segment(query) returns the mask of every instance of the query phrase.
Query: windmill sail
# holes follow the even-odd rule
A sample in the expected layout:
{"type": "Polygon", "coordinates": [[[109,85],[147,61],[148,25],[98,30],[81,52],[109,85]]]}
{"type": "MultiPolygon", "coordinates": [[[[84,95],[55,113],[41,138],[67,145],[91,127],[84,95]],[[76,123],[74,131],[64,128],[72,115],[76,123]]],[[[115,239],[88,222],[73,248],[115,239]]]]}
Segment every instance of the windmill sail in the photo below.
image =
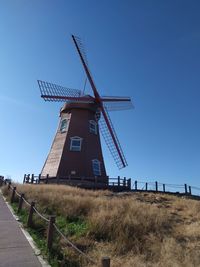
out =
{"type": "Polygon", "coordinates": [[[86,56],[83,49],[82,48],[80,41],[80,39],[79,38],[74,36],[73,34],[72,37],[72,38],[74,42],[76,48],[79,55],[85,71],[88,79],[93,91],[95,97],[97,102],[100,102],[100,96],[98,92],[93,79],[91,73],[89,69],[88,64],[86,60],[86,56]]]}
{"type": "Polygon", "coordinates": [[[119,169],[126,167],[128,165],[125,157],[122,150],[120,143],[118,139],[112,123],[106,108],[104,108],[105,113],[109,123],[109,125],[111,128],[112,134],[115,136],[112,136],[107,123],[105,119],[105,116],[101,116],[101,118],[99,121],[99,127],[102,135],[116,164],[119,169]]]}
{"type": "Polygon", "coordinates": [[[41,96],[45,101],[64,102],[72,100],[78,102],[84,102],[91,103],[93,102],[93,98],[92,97],[84,96],[81,91],[81,90],[69,88],[54,84],[47,82],[43,82],[45,81],[38,80],[38,84],[40,89],[41,95],[41,96]]]}
{"type": "Polygon", "coordinates": [[[82,39],[81,38],[77,36],[73,36],[76,41],[77,44],[79,48],[81,54],[84,60],[84,61],[88,67],[88,63],[87,56],[85,46],[83,43],[82,39]]]}
{"type": "Polygon", "coordinates": [[[113,111],[126,110],[133,109],[134,107],[131,101],[130,97],[124,97],[112,96],[114,97],[107,96],[103,96],[102,98],[101,96],[102,103],[103,101],[103,106],[105,107],[107,111],[113,111]]]}

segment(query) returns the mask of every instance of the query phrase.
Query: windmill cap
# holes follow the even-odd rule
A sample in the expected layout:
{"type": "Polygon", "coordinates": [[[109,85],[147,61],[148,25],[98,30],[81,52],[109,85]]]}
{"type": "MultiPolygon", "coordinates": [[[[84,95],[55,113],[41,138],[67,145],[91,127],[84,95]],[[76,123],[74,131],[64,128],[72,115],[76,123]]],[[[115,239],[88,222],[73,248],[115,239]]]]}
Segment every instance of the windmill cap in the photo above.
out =
{"type": "Polygon", "coordinates": [[[98,109],[98,105],[95,103],[89,103],[73,102],[68,102],[64,104],[60,111],[60,113],[66,113],[73,109],[78,109],[89,110],[95,113],[96,113],[97,109],[98,109]]]}

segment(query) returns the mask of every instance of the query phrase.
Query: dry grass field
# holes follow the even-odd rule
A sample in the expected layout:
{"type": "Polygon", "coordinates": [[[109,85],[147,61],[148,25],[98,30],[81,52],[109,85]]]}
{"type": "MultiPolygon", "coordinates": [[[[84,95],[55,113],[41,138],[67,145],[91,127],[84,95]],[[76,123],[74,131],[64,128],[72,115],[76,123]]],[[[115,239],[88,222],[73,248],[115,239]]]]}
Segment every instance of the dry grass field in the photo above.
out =
{"type": "MultiPolygon", "coordinates": [[[[17,190],[25,194],[26,198],[30,201],[35,201],[38,208],[42,213],[49,214],[53,214],[57,216],[57,222],[70,240],[97,262],[99,262],[102,256],[111,256],[111,267],[149,267],[153,266],[158,267],[189,267],[200,266],[200,202],[196,200],[192,200],[159,194],[145,193],[123,193],[117,194],[106,191],[91,191],[60,185],[17,185],[17,190]]],[[[60,239],[60,247],[65,256],[77,258],[77,254],[71,250],[60,239]]],[[[97,267],[87,263],[86,267],[97,267]]],[[[4,195],[8,192],[4,187],[4,195]]]]}

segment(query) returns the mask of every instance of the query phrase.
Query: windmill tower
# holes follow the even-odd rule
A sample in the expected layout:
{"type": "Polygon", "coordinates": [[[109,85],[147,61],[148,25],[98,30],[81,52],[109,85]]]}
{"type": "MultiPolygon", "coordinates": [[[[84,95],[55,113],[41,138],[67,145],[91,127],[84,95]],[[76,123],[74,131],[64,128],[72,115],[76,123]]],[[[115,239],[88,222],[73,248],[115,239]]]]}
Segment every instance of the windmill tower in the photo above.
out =
{"type": "Polygon", "coordinates": [[[93,92],[93,96],[84,94],[81,90],[67,88],[43,81],[38,81],[39,86],[42,98],[46,101],[66,102],[60,112],[60,119],[57,131],[49,153],[42,170],[41,174],[42,178],[48,174],[51,179],[61,178],[72,184],[76,184],[77,178],[81,179],[81,186],[92,187],[97,177],[100,181],[98,184],[100,188],[104,188],[108,183],[108,177],[106,173],[102,152],[99,129],[119,169],[127,166],[126,160],[115,131],[107,111],[128,109],[133,108],[130,97],[101,97],[98,92],[90,72],[81,40],[79,38],[72,35],[72,38],[87,76],[93,92]]]}

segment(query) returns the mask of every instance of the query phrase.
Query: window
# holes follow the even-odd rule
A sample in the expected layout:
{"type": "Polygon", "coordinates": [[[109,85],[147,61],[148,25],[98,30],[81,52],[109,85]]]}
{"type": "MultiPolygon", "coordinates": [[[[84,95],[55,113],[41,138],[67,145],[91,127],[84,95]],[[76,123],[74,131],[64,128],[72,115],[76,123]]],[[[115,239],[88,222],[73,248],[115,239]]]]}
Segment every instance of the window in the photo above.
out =
{"type": "Polygon", "coordinates": [[[61,122],[60,127],[60,131],[61,133],[66,131],[67,125],[67,119],[63,119],[61,122]]]}
{"type": "Polygon", "coordinates": [[[97,134],[97,124],[94,120],[90,120],[89,123],[89,129],[90,133],[97,134]]]}
{"type": "Polygon", "coordinates": [[[100,161],[96,159],[92,160],[93,174],[96,176],[101,176],[101,174],[100,161]]]}
{"type": "Polygon", "coordinates": [[[70,150],[73,151],[81,151],[82,138],[75,136],[77,137],[71,137],[70,150]]]}

